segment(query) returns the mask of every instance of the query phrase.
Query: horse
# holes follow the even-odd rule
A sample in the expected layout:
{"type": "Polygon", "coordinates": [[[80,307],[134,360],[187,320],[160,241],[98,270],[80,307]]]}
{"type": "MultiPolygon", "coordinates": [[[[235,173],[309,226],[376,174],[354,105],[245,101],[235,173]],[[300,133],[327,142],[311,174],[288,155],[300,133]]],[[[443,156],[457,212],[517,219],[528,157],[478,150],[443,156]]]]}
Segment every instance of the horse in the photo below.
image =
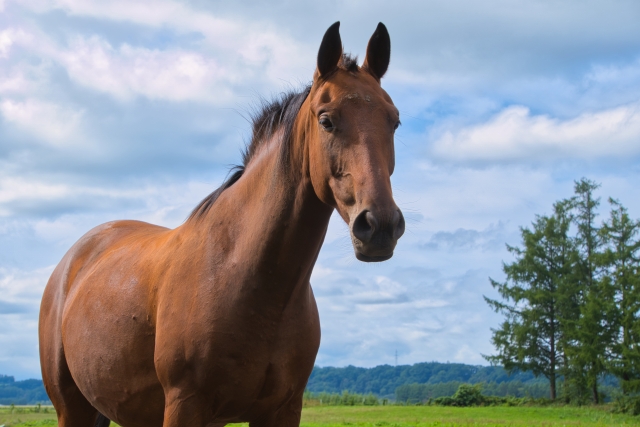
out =
{"type": "Polygon", "coordinates": [[[57,412],[60,427],[107,427],[111,419],[123,427],[177,426],[216,427],[247,421],[251,427],[299,426],[304,392],[320,343],[320,322],[310,280],[334,208],[349,226],[356,259],[369,263],[390,259],[405,227],[403,215],[393,199],[390,177],[394,169],[394,133],[400,123],[398,110],[380,84],[390,61],[390,38],[386,28],[381,22],[369,40],[363,65],[343,51],[338,21],[327,29],[319,48],[313,80],[304,90],[281,95],[254,116],[251,140],[243,155],[243,162],[220,187],[204,199],[175,230],[134,220],[111,221],[89,231],[70,248],[53,272],[44,291],[39,318],[40,358],[44,385],[57,412]]]}

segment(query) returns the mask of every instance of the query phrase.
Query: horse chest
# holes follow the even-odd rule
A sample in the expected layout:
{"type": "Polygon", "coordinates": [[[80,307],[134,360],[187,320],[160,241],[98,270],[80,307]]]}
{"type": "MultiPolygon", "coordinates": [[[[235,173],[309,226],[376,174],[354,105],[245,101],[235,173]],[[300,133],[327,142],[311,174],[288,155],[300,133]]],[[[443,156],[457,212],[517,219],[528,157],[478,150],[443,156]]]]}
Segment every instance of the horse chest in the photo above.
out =
{"type": "Polygon", "coordinates": [[[249,306],[242,304],[243,300],[225,305],[204,305],[177,319],[165,320],[160,313],[157,321],[180,325],[171,336],[166,335],[167,327],[159,325],[156,343],[156,368],[164,387],[179,386],[206,396],[221,417],[245,411],[249,408],[256,411],[261,407],[268,407],[279,401],[286,400],[293,390],[302,389],[313,367],[320,337],[318,313],[309,283],[291,295],[289,303],[279,308],[265,307],[266,301],[260,306],[249,306]]]}

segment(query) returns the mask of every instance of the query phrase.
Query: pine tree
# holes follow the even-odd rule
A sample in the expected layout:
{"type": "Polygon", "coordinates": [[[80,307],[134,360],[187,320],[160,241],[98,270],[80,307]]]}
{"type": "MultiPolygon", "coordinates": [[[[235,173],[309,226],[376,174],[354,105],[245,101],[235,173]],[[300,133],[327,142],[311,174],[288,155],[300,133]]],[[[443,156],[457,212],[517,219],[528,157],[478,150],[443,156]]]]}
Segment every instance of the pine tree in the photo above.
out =
{"type": "Polygon", "coordinates": [[[600,186],[594,182],[583,178],[575,183],[575,197],[571,199],[575,213],[573,219],[577,229],[575,239],[578,257],[575,264],[574,278],[576,287],[576,294],[580,308],[580,315],[574,327],[568,330],[568,344],[567,353],[571,362],[570,377],[574,387],[579,390],[586,388],[590,389],[592,401],[597,404],[600,400],[598,389],[598,378],[607,371],[608,350],[610,352],[615,326],[615,319],[611,318],[613,299],[612,287],[608,285],[608,281],[604,280],[603,255],[604,242],[596,221],[599,198],[595,198],[593,193],[600,186]]]}
{"type": "Polygon", "coordinates": [[[523,248],[506,246],[516,259],[512,264],[502,264],[507,280],[503,283],[490,279],[492,285],[501,295],[503,302],[485,297],[486,302],[497,312],[503,313],[506,318],[499,329],[493,329],[492,341],[498,351],[497,355],[483,357],[495,364],[501,364],[509,371],[517,370],[533,372],[535,376],[542,375],[549,379],[551,399],[556,399],[556,382],[558,374],[564,366],[564,349],[563,322],[567,315],[563,311],[571,306],[570,278],[575,251],[568,233],[572,218],[569,213],[570,204],[563,202],[554,204],[554,214],[550,217],[538,216],[533,224],[533,229],[521,228],[523,248]]]}
{"type": "Polygon", "coordinates": [[[622,389],[625,394],[640,391],[640,241],[638,237],[640,230],[640,222],[631,220],[626,209],[617,200],[609,199],[612,208],[609,220],[602,226],[602,234],[608,242],[608,247],[604,254],[604,260],[608,268],[606,279],[613,290],[616,303],[610,307],[617,325],[611,357],[609,363],[611,371],[621,380],[622,389]]]}

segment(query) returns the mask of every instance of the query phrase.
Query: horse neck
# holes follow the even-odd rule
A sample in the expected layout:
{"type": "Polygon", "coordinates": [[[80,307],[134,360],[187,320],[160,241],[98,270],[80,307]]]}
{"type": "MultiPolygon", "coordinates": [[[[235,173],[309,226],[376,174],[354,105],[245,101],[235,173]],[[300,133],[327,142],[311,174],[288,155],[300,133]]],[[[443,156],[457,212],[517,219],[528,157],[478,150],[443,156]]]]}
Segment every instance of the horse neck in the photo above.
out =
{"type": "MultiPolygon", "coordinates": [[[[291,144],[292,150],[286,164],[281,163],[281,131],[265,142],[248,164],[242,177],[234,184],[222,193],[201,225],[229,242],[229,256],[242,265],[248,277],[242,286],[274,287],[272,295],[286,297],[298,285],[306,286],[324,239],[331,214],[333,209],[320,201],[313,190],[306,167],[305,157],[306,133],[302,130],[294,132],[291,144]],[[222,233],[220,224],[226,225],[227,230],[222,233]]],[[[219,245],[219,237],[211,241],[211,245],[219,245]]],[[[295,129],[305,128],[296,124],[295,129]]]]}

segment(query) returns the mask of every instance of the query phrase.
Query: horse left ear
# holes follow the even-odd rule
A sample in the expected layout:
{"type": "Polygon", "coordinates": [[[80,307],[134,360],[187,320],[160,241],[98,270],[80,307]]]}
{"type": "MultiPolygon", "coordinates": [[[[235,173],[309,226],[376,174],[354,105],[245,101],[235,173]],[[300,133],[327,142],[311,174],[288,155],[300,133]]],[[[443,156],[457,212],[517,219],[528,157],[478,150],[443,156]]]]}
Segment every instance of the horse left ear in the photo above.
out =
{"type": "Polygon", "coordinates": [[[324,77],[328,75],[337,68],[340,59],[342,55],[342,44],[339,30],[340,24],[339,20],[329,27],[324,36],[319,49],[317,59],[317,72],[319,76],[324,77]]]}
{"type": "Polygon", "coordinates": [[[390,38],[386,26],[380,22],[368,43],[365,60],[364,59],[363,67],[379,81],[387,71],[390,60],[390,52],[391,48],[390,43],[390,38]]]}

